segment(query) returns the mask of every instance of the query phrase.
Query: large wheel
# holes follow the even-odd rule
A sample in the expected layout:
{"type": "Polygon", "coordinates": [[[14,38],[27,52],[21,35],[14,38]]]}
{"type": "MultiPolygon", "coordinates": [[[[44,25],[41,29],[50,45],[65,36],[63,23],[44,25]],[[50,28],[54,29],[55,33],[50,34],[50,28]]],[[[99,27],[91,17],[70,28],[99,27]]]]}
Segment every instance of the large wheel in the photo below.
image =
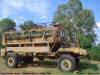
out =
{"type": "Polygon", "coordinates": [[[7,67],[12,68],[13,68],[17,67],[18,61],[17,62],[18,58],[17,60],[17,55],[13,54],[9,54],[8,56],[7,54],[7,57],[5,61],[5,62],[7,66],[7,67]]]}
{"type": "Polygon", "coordinates": [[[42,57],[39,58],[40,61],[44,61],[44,58],[42,57]]]}
{"type": "Polygon", "coordinates": [[[80,58],[78,57],[75,58],[76,64],[76,69],[79,69],[80,58]]]}
{"type": "Polygon", "coordinates": [[[70,55],[66,54],[67,55],[62,55],[58,60],[57,65],[61,71],[65,71],[66,72],[75,70],[76,63],[74,57],[70,55]]]}

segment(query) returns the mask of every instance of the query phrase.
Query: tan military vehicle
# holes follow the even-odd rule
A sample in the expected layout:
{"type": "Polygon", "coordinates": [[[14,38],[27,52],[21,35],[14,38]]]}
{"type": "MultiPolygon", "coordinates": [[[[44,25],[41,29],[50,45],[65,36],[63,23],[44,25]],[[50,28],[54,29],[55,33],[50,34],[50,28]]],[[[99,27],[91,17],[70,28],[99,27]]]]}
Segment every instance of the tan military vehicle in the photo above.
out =
{"type": "Polygon", "coordinates": [[[29,31],[21,31],[9,30],[9,32],[4,32],[3,35],[2,44],[6,47],[2,48],[1,52],[1,56],[3,56],[4,57],[6,61],[5,61],[7,66],[11,68],[17,67],[18,64],[23,61],[24,62],[33,62],[33,59],[36,58],[40,60],[44,60],[45,58],[52,59],[58,60],[57,61],[57,66],[58,66],[60,70],[65,71],[71,71],[75,70],[76,67],[79,62],[80,59],[78,59],[82,56],[86,56],[87,54],[86,50],[74,47],[68,48],[65,47],[67,46],[62,46],[65,44],[61,44],[65,41],[63,39],[64,35],[63,28],[61,24],[59,24],[55,23],[57,24],[52,24],[45,26],[42,25],[38,27],[30,29],[29,31]]]}

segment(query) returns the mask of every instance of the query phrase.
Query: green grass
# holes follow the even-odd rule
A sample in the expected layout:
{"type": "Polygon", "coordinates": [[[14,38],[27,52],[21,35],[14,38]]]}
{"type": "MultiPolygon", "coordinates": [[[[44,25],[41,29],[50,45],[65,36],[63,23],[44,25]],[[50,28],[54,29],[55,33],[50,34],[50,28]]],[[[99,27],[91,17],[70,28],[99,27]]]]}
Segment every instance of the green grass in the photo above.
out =
{"type": "Polygon", "coordinates": [[[97,61],[93,62],[89,63],[91,62],[85,62],[87,61],[84,62],[83,60],[80,64],[80,74],[89,75],[87,74],[92,75],[100,75],[100,62],[95,62],[97,61]]]}
{"type": "MultiPolygon", "coordinates": [[[[51,62],[45,62],[44,64],[43,62],[40,64],[39,62],[38,65],[37,64],[34,64],[33,66],[29,67],[29,66],[23,66],[24,67],[14,68],[14,69],[8,68],[5,66],[4,60],[1,59],[0,57],[0,73],[7,73],[8,72],[8,73],[51,73],[51,74],[48,74],[48,75],[73,75],[73,73],[67,72],[67,73],[66,72],[61,72],[61,71],[59,71],[59,70],[54,63],[51,63],[51,62]],[[54,64],[54,65],[53,65],[54,64]]],[[[74,75],[88,75],[89,74],[89,75],[95,75],[95,73],[100,73],[100,63],[98,62],[98,63],[90,63],[85,61],[81,61],[81,63],[80,63],[80,68],[79,69],[80,70],[80,74],[74,74],[74,75]],[[91,73],[91,74],[88,73],[91,73]],[[92,73],[93,73],[93,74],[92,73]]],[[[40,74],[40,75],[43,75],[43,74],[40,74]]],[[[44,75],[47,75],[47,74],[44,74],[44,75]]],[[[36,74],[39,75],[39,74],[36,74]]],[[[100,74],[97,74],[100,75],[100,74]]],[[[37,62],[36,62],[37,63],[37,62]]],[[[35,75],[35,74],[34,74],[35,75]]]]}

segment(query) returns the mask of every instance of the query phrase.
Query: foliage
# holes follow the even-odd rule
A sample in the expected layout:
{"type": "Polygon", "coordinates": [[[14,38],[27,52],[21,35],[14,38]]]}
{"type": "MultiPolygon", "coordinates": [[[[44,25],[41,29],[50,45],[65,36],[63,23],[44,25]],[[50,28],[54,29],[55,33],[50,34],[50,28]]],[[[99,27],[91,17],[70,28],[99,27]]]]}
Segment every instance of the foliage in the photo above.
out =
{"type": "Polygon", "coordinates": [[[92,40],[90,38],[86,38],[88,37],[83,35],[81,33],[79,37],[79,42],[81,47],[87,49],[92,47],[92,42],[91,44],[92,40]]]}
{"type": "Polygon", "coordinates": [[[86,49],[87,48],[93,47],[92,46],[93,42],[94,44],[95,38],[96,37],[93,29],[95,28],[95,21],[94,16],[91,10],[85,9],[83,9],[82,4],[80,1],[81,0],[69,0],[68,3],[59,5],[57,10],[54,16],[54,17],[53,21],[56,22],[63,24],[65,28],[65,31],[66,43],[71,45],[72,42],[75,46],[79,46],[77,41],[79,41],[81,47],[86,49]]]}
{"type": "Polygon", "coordinates": [[[0,49],[2,46],[1,44],[2,42],[1,43],[2,39],[3,32],[11,30],[15,30],[16,24],[14,21],[8,18],[5,18],[1,20],[0,23],[0,49]]]}
{"type": "Polygon", "coordinates": [[[13,30],[14,29],[15,30],[16,23],[12,20],[8,18],[5,18],[1,20],[0,23],[0,31],[4,31],[13,30]]]}
{"type": "Polygon", "coordinates": [[[89,55],[91,60],[100,60],[100,47],[96,46],[92,47],[89,51],[89,55]]]}
{"type": "Polygon", "coordinates": [[[20,25],[20,28],[23,30],[28,31],[36,26],[35,25],[32,21],[25,21],[24,23],[20,25]]]}

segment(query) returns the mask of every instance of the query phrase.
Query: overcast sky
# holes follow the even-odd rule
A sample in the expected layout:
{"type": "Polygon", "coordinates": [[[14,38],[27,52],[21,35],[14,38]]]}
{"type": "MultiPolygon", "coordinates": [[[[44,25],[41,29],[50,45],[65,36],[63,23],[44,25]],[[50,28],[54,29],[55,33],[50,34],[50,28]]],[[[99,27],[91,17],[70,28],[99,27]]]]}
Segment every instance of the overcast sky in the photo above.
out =
{"type": "MultiPolygon", "coordinates": [[[[5,18],[7,17],[12,19],[18,24],[23,22],[24,21],[28,20],[32,20],[36,23],[52,22],[52,19],[54,14],[57,9],[57,6],[60,4],[65,3],[69,0],[0,0],[0,19],[5,18]]],[[[94,14],[96,21],[96,23],[98,27],[98,29],[96,29],[96,33],[98,38],[97,41],[98,42],[100,38],[100,0],[81,0],[83,4],[84,8],[87,8],[92,10],[94,14]]]]}

